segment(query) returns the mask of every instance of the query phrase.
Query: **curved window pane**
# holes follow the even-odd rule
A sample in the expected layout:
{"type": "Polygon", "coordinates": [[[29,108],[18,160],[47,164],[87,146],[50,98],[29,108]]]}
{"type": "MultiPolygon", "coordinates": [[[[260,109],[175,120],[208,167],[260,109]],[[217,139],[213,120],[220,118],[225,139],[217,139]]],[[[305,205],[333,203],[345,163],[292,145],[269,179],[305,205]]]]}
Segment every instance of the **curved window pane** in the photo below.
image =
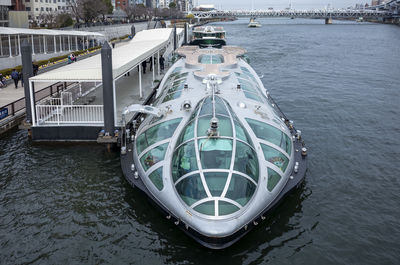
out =
{"type": "Polygon", "coordinates": [[[184,84],[183,84],[184,82],[180,83],[175,84],[175,82],[172,87],[169,89],[167,93],[172,93],[183,89],[184,88],[184,84]]]}
{"type": "Polygon", "coordinates": [[[162,103],[168,102],[168,101],[172,100],[177,99],[181,96],[182,92],[181,90],[174,93],[168,94],[167,94],[163,100],[162,103]]]}
{"type": "Polygon", "coordinates": [[[215,97],[216,104],[215,108],[216,106],[216,114],[229,116],[229,114],[224,103],[220,97],[215,97]]]}
{"type": "Polygon", "coordinates": [[[201,110],[199,116],[208,115],[206,114],[211,115],[213,114],[213,109],[211,97],[207,97],[204,101],[201,107],[201,110]]]}
{"type": "Polygon", "coordinates": [[[252,93],[247,91],[243,91],[246,98],[250,99],[260,102],[264,103],[263,102],[259,96],[257,95],[259,94],[252,93]]]}
{"type": "Polygon", "coordinates": [[[285,134],[283,134],[283,138],[284,138],[282,141],[281,148],[285,150],[290,156],[291,154],[292,142],[290,137],[289,137],[285,134]]]}
{"type": "Polygon", "coordinates": [[[210,121],[212,117],[213,116],[205,116],[207,117],[202,117],[198,119],[197,134],[198,137],[205,136],[207,136],[208,129],[210,128],[210,121]]]}
{"type": "Polygon", "coordinates": [[[176,185],[176,189],[178,193],[184,202],[189,206],[198,201],[207,197],[207,195],[205,191],[199,174],[195,174],[186,178],[181,181],[176,185]]]}
{"type": "Polygon", "coordinates": [[[210,192],[213,197],[217,197],[221,196],[222,193],[226,184],[227,179],[228,177],[228,173],[222,172],[206,172],[208,173],[204,173],[204,175],[208,188],[210,192]]]}
{"type": "Polygon", "coordinates": [[[241,140],[247,143],[251,143],[249,141],[249,139],[247,134],[241,125],[236,121],[234,121],[236,133],[236,137],[241,140]]]}
{"type": "Polygon", "coordinates": [[[252,83],[248,81],[242,79],[238,79],[239,83],[241,84],[241,88],[242,90],[254,93],[258,93],[257,92],[252,83]]]}
{"type": "Polygon", "coordinates": [[[209,138],[207,139],[203,139],[199,140],[199,150],[201,162],[203,169],[229,169],[232,157],[232,140],[227,139],[213,138],[209,138]]]}
{"type": "Polygon", "coordinates": [[[267,190],[271,192],[276,186],[279,182],[281,178],[281,176],[276,172],[272,169],[268,168],[268,177],[267,190]]]}
{"type": "Polygon", "coordinates": [[[203,203],[195,207],[194,210],[195,210],[200,213],[207,215],[215,216],[215,202],[213,201],[209,201],[204,203],[203,203]]]}
{"type": "Polygon", "coordinates": [[[180,118],[178,119],[170,120],[159,124],[148,129],[145,132],[138,136],[136,145],[137,149],[137,153],[139,154],[147,148],[147,147],[152,145],[160,141],[167,139],[171,137],[175,131],[181,120],[180,118]]]}
{"type": "Polygon", "coordinates": [[[246,119],[252,129],[258,138],[259,138],[272,143],[278,146],[281,146],[282,136],[282,131],[272,126],[265,123],[250,119],[246,119]]]}
{"type": "Polygon", "coordinates": [[[265,160],[266,160],[272,163],[278,167],[283,171],[281,172],[285,172],[289,162],[289,159],[282,153],[274,148],[271,147],[264,144],[261,144],[262,149],[264,154],[265,160]]]}
{"type": "Polygon", "coordinates": [[[229,186],[228,190],[225,197],[226,197],[235,201],[244,206],[246,205],[253,195],[256,189],[256,186],[249,180],[242,176],[235,174],[233,174],[229,186]]]}
{"type": "MultiPolygon", "coordinates": [[[[222,136],[233,137],[232,123],[231,122],[230,118],[222,116],[217,115],[218,121],[218,128],[219,136],[222,136]]],[[[198,119],[198,129],[197,133],[198,137],[204,136],[208,136],[208,131],[210,128],[210,121],[211,123],[212,116],[206,116],[198,119]]]]}
{"type": "Polygon", "coordinates": [[[165,144],[158,146],[152,149],[141,157],[140,159],[142,166],[146,172],[151,166],[152,166],[159,162],[163,160],[169,143],[165,143],[165,144]]]}
{"type": "Polygon", "coordinates": [[[193,138],[194,138],[194,126],[195,122],[193,121],[191,121],[185,128],[183,131],[179,141],[179,144],[187,141],[193,138]]]}
{"type": "Polygon", "coordinates": [[[236,152],[234,166],[234,170],[238,171],[247,175],[250,177],[257,183],[259,178],[259,166],[257,156],[254,150],[252,149],[247,145],[241,142],[237,141],[236,144],[236,152]]]}
{"type": "Polygon", "coordinates": [[[164,185],[163,186],[162,171],[162,167],[159,168],[151,173],[149,176],[149,178],[158,190],[161,191],[163,189],[164,185]]]}
{"type": "Polygon", "coordinates": [[[239,208],[235,205],[232,204],[228,202],[223,201],[219,201],[218,204],[218,210],[219,216],[228,215],[233,213],[239,210],[239,208]]]}
{"type": "Polygon", "coordinates": [[[199,63],[204,64],[220,64],[224,62],[223,56],[219,55],[213,55],[209,54],[211,55],[203,55],[199,57],[199,63]]]}
{"type": "Polygon", "coordinates": [[[195,148],[194,141],[192,141],[182,146],[176,151],[175,150],[174,155],[172,161],[172,176],[175,183],[181,176],[182,176],[190,172],[194,171],[198,169],[196,158],[195,148]]]}

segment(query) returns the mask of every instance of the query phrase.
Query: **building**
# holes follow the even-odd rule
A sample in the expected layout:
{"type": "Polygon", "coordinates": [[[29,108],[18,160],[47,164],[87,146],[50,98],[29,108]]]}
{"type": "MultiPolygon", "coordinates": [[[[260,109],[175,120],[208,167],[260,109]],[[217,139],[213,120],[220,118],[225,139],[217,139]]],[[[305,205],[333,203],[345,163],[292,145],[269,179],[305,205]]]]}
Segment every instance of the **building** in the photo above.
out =
{"type": "Polygon", "coordinates": [[[12,0],[12,5],[11,10],[16,11],[25,11],[25,7],[23,3],[23,0],[12,0]]]}
{"type": "Polygon", "coordinates": [[[34,20],[38,20],[41,14],[43,14],[55,12],[67,12],[71,10],[71,5],[75,5],[76,4],[76,0],[24,0],[24,2],[25,10],[29,12],[28,13],[29,19],[34,20]]]}
{"type": "Polygon", "coordinates": [[[159,7],[162,8],[169,8],[170,1],[171,2],[173,1],[169,0],[159,0],[159,7]]]}
{"type": "Polygon", "coordinates": [[[1,27],[5,27],[8,26],[8,22],[9,16],[8,18],[8,13],[12,4],[11,5],[11,0],[0,0],[0,25],[1,27]]]}
{"type": "Polygon", "coordinates": [[[129,0],[115,0],[115,4],[114,11],[115,9],[118,10],[125,10],[126,8],[129,4],[129,0]]]}

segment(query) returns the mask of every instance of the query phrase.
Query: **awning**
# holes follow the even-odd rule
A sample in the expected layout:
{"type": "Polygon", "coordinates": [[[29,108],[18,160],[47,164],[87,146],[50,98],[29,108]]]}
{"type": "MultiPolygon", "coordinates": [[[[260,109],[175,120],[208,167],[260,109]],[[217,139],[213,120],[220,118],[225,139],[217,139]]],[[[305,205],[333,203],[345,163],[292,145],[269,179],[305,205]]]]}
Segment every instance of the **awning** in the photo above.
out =
{"type": "MultiPolygon", "coordinates": [[[[160,50],[169,45],[173,45],[173,29],[165,28],[161,29],[144,30],[136,34],[136,35],[128,44],[112,49],[113,77],[114,79],[125,73],[156,53],[160,50]]],[[[101,82],[102,80],[101,55],[99,54],[89,58],[59,68],[30,78],[30,80],[35,82],[40,81],[73,81],[90,82],[97,81],[101,82]]],[[[182,30],[183,29],[177,30],[177,35],[181,34],[182,30]]]]}
{"type": "Polygon", "coordinates": [[[69,36],[85,36],[100,37],[104,37],[104,35],[96,32],[75,31],[61,30],[38,29],[14,28],[4,27],[0,27],[0,34],[5,35],[19,35],[23,34],[28,35],[41,35],[58,36],[62,35],[69,36]]]}

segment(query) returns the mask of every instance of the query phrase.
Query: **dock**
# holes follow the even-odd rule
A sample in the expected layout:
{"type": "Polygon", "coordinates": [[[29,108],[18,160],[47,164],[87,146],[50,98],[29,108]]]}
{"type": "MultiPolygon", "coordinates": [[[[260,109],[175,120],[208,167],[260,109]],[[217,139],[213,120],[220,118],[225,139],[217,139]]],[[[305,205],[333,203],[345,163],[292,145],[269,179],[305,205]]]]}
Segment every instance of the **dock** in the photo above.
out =
{"type": "MultiPolygon", "coordinates": [[[[31,76],[25,86],[25,99],[21,99],[20,107],[15,112],[19,112],[27,106],[25,127],[34,141],[99,141],[99,136],[106,136],[116,141],[119,129],[123,126],[122,121],[122,111],[131,104],[143,104],[152,92],[156,89],[174,54],[175,49],[188,42],[183,29],[168,29],[164,28],[141,31],[129,42],[113,49],[106,42],[100,54],[36,76],[31,76]],[[162,55],[165,60],[165,69],[163,72],[158,61],[162,55]],[[146,73],[144,73],[143,61],[147,62],[146,73]],[[154,62],[154,65],[150,69],[150,62],[154,62]]],[[[22,52],[30,47],[25,46],[22,52]]],[[[15,121],[17,115],[13,115],[15,121]]],[[[127,121],[132,117],[128,116],[127,121]]]]}

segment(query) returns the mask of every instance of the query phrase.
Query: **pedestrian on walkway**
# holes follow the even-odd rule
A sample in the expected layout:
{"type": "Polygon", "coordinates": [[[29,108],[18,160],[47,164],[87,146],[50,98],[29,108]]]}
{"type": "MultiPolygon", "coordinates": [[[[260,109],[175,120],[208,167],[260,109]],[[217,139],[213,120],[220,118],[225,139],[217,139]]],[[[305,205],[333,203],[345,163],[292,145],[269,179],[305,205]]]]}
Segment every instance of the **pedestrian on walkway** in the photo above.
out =
{"type": "Polygon", "coordinates": [[[147,64],[146,60],[142,62],[143,74],[146,74],[146,70],[147,64]]]}
{"type": "Polygon", "coordinates": [[[6,80],[2,74],[0,72],[0,88],[7,86],[6,85],[6,80]]]}
{"type": "Polygon", "coordinates": [[[163,72],[164,68],[164,62],[165,60],[163,56],[161,55],[159,59],[160,67],[160,68],[163,72]]]}
{"type": "Polygon", "coordinates": [[[23,72],[22,68],[21,71],[19,73],[19,80],[21,80],[21,87],[24,87],[23,72]]]}
{"type": "Polygon", "coordinates": [[[33,63],[32,62],[33,74],[35,76],[36,76],[38,72],[39,66],[37,64],[33,63]]]}
{"type": "Polygon", "coordinates": [[[18,71],[17,73],[16,69],[13,69],[11,74],[11,78],[13,79],[15,86],[16,90],[18,88],[19,76],[18,71]]]}

